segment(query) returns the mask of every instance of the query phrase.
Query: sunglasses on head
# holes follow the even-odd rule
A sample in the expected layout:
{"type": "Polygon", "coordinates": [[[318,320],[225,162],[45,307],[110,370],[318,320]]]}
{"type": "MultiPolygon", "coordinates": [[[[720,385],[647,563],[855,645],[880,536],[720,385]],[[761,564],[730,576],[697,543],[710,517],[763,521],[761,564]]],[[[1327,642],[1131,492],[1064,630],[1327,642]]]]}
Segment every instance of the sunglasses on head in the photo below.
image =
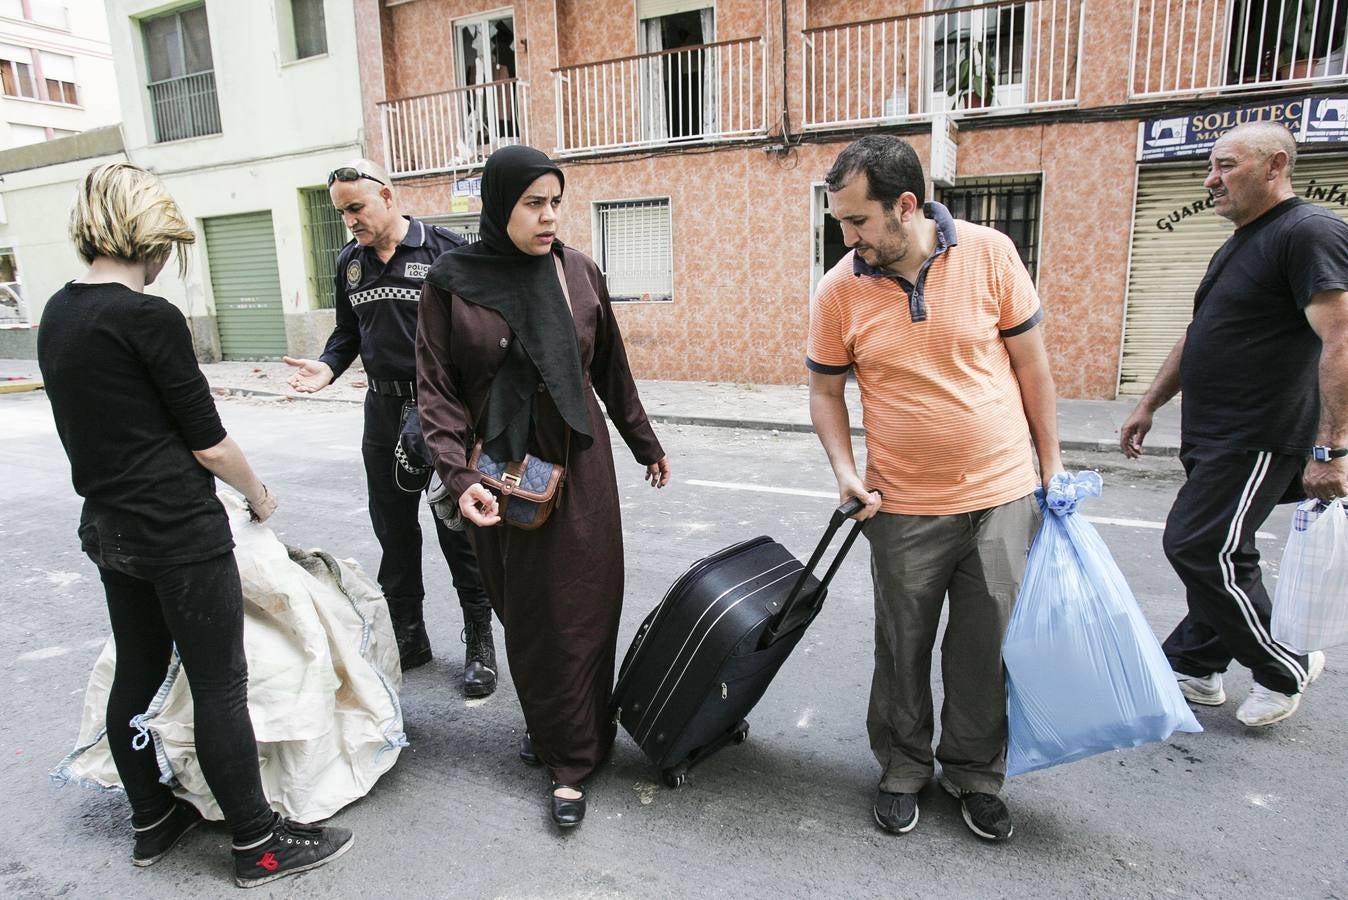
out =
{"type": "Polygon", "coordinates": [[[363,179],[368,179],[382,185],[386,185],[386,183],[380,179],[360,171],[354,167],[340,167],[330,172],[327,181],[327,186],[330,188],[335,181],[348,182],[353,182],[363,179]]]}

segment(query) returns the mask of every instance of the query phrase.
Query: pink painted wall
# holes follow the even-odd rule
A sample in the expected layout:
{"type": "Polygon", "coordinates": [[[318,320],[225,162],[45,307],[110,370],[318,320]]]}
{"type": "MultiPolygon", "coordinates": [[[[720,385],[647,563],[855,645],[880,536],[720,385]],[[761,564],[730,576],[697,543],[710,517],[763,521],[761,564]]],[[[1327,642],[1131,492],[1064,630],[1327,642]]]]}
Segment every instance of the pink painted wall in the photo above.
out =
{"type": "MultiPolygon", "coordinates": [[[[782,154],[765,152],[765,141],[699,147],[697,152],[639,153],[563,160],[568,182],[562,238],[587,252],[592,249],[592,204],[597,201],[669,196],[672,208],[674,299],[671,303],[621,304],[618,312],[638,377],[801,383],[811,274],[813,189],[845,142],[818,135],[782,154]]],[[[1126,286],[1137,119],[1024,126],[1013,116],[990,118],[962,129],[958,170],[960,176],[1039,173],[1043,186],[1038,286],[1048,314],[1044,328],[1060,390],[1064,396],[1113,397],[1126,286]]],[[[531,142],[550,152],[556,147],[552,68],[630,55],[637,49],[634,4],[626,0],[521,0],[514,5],[521,78],[529,82],[531,142]]],[[[454,69],[447,55],[451,19],[497,6],[482,0],[421,0],[386,8],[374,0],[357,0],[367,121],[375,101],[450,87],[454,69]]],[[[860,0],[729,0],[718,4],[718,39],[764,36],[768,45],[770,97],[769,134],[777,135],[781,91],[785,86],[797,138],[801,101],[801,29],[901,13],[905,7],[860,0]],[[782,2],[788,18],[786,82],[782,83],[779,51],[782,2]]],[[[1082,26],[1081,106],[1126,103],[1133,5],[1126,0],[1093,0],[1082,26]]],[[[416,214],[449,213],[452,176],[445,174],[398,182],[405,209],[416,214]]],[[[925,162],[929,153],[927,134],[919,128],[903,129],[925,162]]],[[[368,136],[377,157],[378,129],[368,136]]]]}

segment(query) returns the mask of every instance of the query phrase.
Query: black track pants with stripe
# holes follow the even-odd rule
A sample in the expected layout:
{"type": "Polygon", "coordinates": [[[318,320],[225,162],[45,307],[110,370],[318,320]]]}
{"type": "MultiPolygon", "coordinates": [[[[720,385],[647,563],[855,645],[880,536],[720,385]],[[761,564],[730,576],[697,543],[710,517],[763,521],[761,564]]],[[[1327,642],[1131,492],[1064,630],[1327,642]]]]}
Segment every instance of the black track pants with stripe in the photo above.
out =
{"type": "Polygon", "coordinates": [[[1254,535],[1277,504],[1299,498],[1304,458],[1285,454],[1183,445],[1180,455],[1187,475],[1167,519],[1163,544],[1167,557],[1187,590],[1188,613],[1162,645],[1174,671],[1196,677],[1226,670],[1232,658],[1251,670],[1254,680],[1268,688],[1287,694],[1298,693],[1305,684],[1307,660],[1270,637],[1271,602],[1262,578],[1254,535]]]}

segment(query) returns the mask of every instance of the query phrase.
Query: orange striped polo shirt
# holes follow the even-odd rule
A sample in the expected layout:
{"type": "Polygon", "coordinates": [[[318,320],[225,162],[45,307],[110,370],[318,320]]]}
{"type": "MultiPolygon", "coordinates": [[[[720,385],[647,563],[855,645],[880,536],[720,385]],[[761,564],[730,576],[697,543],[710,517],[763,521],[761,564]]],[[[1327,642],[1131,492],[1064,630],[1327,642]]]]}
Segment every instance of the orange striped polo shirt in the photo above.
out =
{"type": "Polygon", "coordinates": [[[917,515],[947,515],[989,508],[1024,497],[1038,486],[1028,423],[1004,339],[1035,326],[1043,314],[1035,288],[1010,239],[993,229],[954,219],[938,204],[928,204],[928,214],[938,222],[938,246],[915,298],[894,278],[848,254],[823,277],[811,302],[807,365],[814,371],[835,375],[854,368],[861,395],[867,455],[865,483],[883,492],[883,512],[917,515]]]}

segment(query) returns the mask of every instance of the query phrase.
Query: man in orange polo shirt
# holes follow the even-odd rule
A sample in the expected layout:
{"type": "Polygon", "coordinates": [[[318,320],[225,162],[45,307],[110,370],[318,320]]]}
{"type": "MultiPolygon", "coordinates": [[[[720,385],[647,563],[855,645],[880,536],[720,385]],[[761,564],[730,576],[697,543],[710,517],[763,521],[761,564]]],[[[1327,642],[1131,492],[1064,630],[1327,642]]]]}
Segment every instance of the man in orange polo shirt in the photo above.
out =
{"type": "Polygon", "coordinates": [[[846,147],[826,177],[829,205],[851,250],[822,280],[810,307],[809,355],[811,418],[837,478],[841,499],[863,498],[875,592],[875,664],[867,723],[872,748],[883,770],[873,811],[878,825],[893,833],[908,833],[918,822],[918,795],[942,764],[941,785],[960,801],[965,823],[982,839],[1002,842],[1013,834],[1011,816],[999,795],[1005,776],[1007,721],[1001,645],[1040,515],[1033,491],[1062,469],[1057,438],[1055,390],[1039,325],[1043,313],[1032,282],[1009,238],[989,228],[954,219],[940,203],[924,203],[925,176],[912,146],[894,136],[870,135],[846,147]],[[854,459],[843,385],[853,371],[861,393],[867,453],[866,478],[860,478],[854,459]],[[933,754],[932,652],[946,595],[951,599],[942,653],[942,739],[933,754]]]}

